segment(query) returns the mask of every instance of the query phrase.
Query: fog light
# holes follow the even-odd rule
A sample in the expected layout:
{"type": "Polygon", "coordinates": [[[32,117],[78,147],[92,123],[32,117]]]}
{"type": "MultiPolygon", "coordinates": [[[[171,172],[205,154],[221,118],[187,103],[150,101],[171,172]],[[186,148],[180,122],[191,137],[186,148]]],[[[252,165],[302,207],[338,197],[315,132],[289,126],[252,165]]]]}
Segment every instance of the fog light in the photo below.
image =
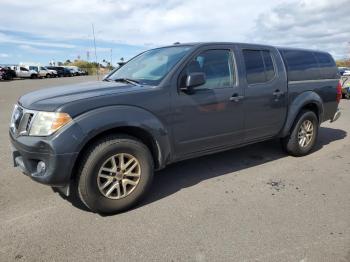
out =
{"type": "Polygon", "coordinates": [[[44,174],[46,170],[46,166],[45,162],[41,161],[39,161],[37,165],[37,174],[40,175],[44,174]]]}

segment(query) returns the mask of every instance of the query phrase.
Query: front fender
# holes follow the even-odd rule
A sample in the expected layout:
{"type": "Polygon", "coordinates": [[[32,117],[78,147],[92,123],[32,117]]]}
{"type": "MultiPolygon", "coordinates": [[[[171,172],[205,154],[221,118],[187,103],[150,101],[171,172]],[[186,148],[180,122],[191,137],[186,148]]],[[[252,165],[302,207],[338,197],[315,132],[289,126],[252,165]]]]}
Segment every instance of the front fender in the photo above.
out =
{"type": "Polygon", "coordinates": [[[139,128],[145,131],[150,135],[151,135],[156,144],[158,152],[158,158],[159,166],[163,167],[170,155],[171,147],[168,130],[158,117],[145,109],[133,106],[126,106],[121,105],[117,106],[109,106],[92,110],[80,115],[73,120],[84,132],[84,137],[80,146],[79,147],[78,152],[94,137],[106,131],[120,127],[134,127],[139,128]]]}
{"type": "Polygon", "coordinates": [[[323,102],[321,98],[316,92],[311,91],[307,91],[300,94],[295,98],[293,100],[290,104],[288,110],[287,119],[286,119],[284,127],[280,135],[282,137],[284,137],[288,135],[293,124],[297,116],[303,107],[309,104],[314,104],[317,106],[318,110],[319,123],[321,123],[323,118],[324,111],[323,102]]]}

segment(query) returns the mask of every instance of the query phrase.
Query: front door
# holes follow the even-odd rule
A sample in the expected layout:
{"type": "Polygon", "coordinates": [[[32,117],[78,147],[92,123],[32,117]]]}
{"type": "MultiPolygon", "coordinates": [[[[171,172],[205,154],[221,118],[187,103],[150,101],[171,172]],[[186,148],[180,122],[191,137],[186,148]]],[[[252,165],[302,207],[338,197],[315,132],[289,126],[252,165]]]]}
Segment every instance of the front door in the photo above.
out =
{"type": "Polygon", "coordinates": [[[19,77],[25,77],[25,78],[30,76],[30,74],[29,70],[23,67],[20,67],[18,74],[19,77]]]}
{"type": "Polygon", "coordinates": [[[176,158],[185,158],[189,155],[204,151],[208,151],[225,147],[243,142],[243,111],[241,98],[243,94],[242,89],[238,84],[234,50],[228,46],[224,49],[221,45],[220,48],[205,49],[199,50],[191,57],[182,70],[178,77],[176,92],[174,92],[172,100],[173,116],[173,126],[172,130],[174,139],[174,146],[176,158]],[[180,88],[185,84],[188,73],[202,72],[206,74],[206,84],[195,88],[192,94],[180,91],[180,88]]]}

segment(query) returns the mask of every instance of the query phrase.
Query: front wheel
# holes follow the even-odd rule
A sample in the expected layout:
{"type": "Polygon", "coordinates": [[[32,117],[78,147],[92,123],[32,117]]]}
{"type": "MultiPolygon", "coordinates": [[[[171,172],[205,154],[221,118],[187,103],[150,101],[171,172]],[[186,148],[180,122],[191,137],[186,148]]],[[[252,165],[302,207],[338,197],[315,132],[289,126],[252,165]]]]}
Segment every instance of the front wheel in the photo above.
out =
{"type": "Polygon", "coordinates": [[[79,196],[83,203],[90,209],[95,212],[102,213],[117,213],[126,210],[130,208],[140,201],[150,187],[153,177],[153,160],[149,149],[142,143],[136,139],[128,136],[112,136],[104,139],[95,144],[85,156],[77,182],[79,196]]]}
{"type": "Polygon", "coordinates": [[[315,113],[311,111],[302,111],[298,116],[291,130],[290,135],[282,139],[282,145],[285,151],[294,156],[302,156],[307,155],[311,151],[315,144],[317,139],[319,126],[318,119],[315,113]]]}

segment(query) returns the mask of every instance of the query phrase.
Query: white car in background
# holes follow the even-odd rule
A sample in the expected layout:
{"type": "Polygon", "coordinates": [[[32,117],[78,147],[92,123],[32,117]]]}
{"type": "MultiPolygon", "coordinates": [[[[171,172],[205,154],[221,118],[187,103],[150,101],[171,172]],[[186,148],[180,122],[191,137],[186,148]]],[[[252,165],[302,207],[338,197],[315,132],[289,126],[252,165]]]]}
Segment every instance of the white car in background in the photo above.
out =
{"type": "Polygon", "coordinates": [[[338,71],[341,76],[350,76],[350,68],[344,67],[338,67],[338,71]]]}
{"type": "Polygon", "coordinates": [[[33,78],[38,78],[38,74],[37,71],[33,70],[31,70],[23,66],[11,66],[10,68],[15,71],[17,77],[20,78],[30,78],[35,79],[33,78]]]}
{"type": "Polygon", "coordinates": [[[51,73],[46,68],[42,66],[28,65],[24,66],[30,70],[33,70],[37,72],[39,77],[43,78],[44,77],[48,78],[51,77],[51,73]]]}
{"type": "Polygon", "coordinates": [[[58,77],[58,75],[57,71],[52,69],[48,69],[47,67],[44,67],[46,71],[47,70],[51,75],[50,77],[58,77]]]}

